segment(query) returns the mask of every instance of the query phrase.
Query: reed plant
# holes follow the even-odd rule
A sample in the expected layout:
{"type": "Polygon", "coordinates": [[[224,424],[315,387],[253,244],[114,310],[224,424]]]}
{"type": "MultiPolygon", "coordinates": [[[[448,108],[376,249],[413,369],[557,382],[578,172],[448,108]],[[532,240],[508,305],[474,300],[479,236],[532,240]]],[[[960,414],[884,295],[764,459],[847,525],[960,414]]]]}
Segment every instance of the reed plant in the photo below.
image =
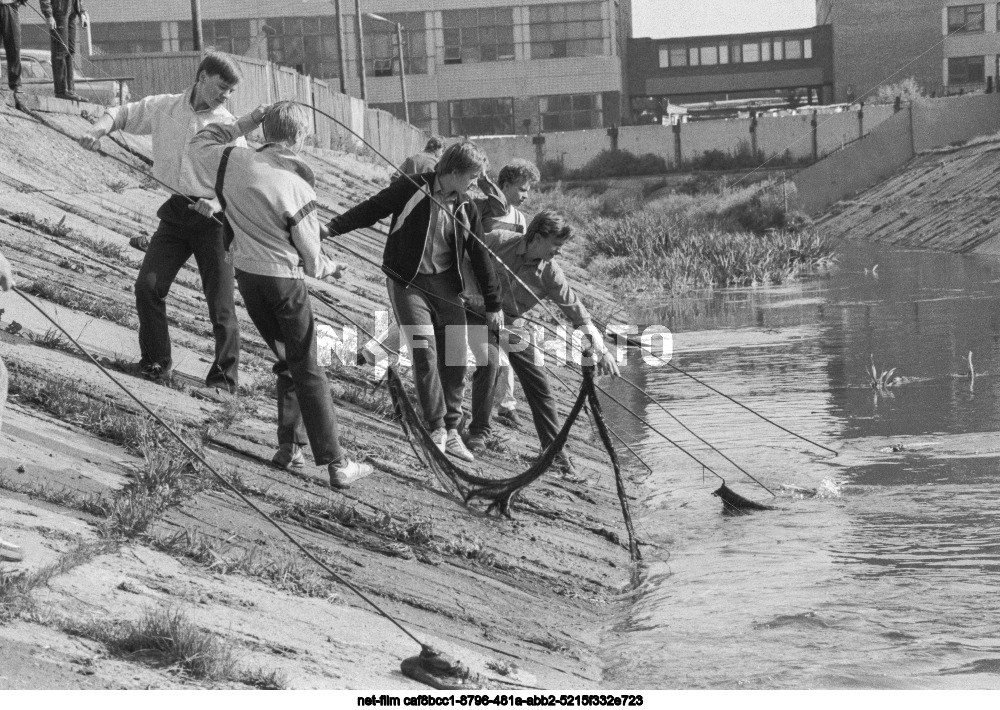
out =
{"type": "Polygon", "coordinates": [[[834,262],[832,244],[810,227],[803,215],[787,208],[780,186],[771,181],[740,187],[724,187],[711,193],[693,194],[676,193],[650,201],[643,200],[640,185],[633,193],[616,187],[601,195],[575,190],[553,189],[536,198],[539,207],[555,208],[569,217],[582,235],[583,259],[590,272],[611,278],[614,286],[623,291],[654,287],[678,293],[693,288],[758,286],[780,284],[812,271],[827,267],[834,262]]]}

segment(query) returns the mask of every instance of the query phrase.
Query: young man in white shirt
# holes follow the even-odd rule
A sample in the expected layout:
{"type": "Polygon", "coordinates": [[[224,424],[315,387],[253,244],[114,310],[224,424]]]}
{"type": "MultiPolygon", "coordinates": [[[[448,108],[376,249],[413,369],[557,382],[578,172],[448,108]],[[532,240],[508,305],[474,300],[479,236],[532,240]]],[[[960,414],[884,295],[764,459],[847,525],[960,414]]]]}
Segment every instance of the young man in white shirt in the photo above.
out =
{"type": "MultiPolygon", "coordinates": [[[[141,358],[136,367],[138,373],[152,380],[169,379],[173,366],[165,300],[174,279],[186,261],[194,254],[200,274],[215,338],[215,357],[205,380],[205,387],[196,394],[220,402],[236,394],[238,381],[239,332],[234,300],[233,266],[227,262],[221,221],[212,215],[219,210],[213,183],[195,171],[185,150],[191,138],[206,125],[235,123],[235,118],[224,106],[240,81],[239,67],[225,54],[207,54],[197,70],[195,84],[182,94],[152,96],[109,110],[79,142],[85,149],[98,150],[101,138],[114,130],[152,137],[154,159],[153,176],[170,187],[174,194],[158,209],[159,225],[145,249],[146,253],[135,284],[141,358]]],[[[234,144],[246,146],[241,137],[234,144]]]]}

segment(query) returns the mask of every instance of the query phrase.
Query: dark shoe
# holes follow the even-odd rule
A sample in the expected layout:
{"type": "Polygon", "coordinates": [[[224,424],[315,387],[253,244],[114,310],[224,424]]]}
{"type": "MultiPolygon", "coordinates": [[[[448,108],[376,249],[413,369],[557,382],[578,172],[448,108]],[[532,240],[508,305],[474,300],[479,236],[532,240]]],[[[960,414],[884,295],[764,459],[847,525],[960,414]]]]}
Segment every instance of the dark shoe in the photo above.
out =
{"type": "MultiPolygon", "coordinates": [[[[564,477],[578,480],[582,480],[578,474],[572,461],[567,454],[561,452],[555,456],[550,468],[564,477]]],[[[541,454],[531,459],[532,463],[536,462],[541,458],[541,454]]]]}
{"type": "Polygon", "coordinates": [[[60,99],[81,102],[85,100],[74,92],[68,91],[64,93],[56,93],[55,96],[60,99]]]}
{"type": "Polygon", "coordinates": [[[121,370],[136,377],[141,377],[156,382],[168,382],[172,377],[172,370],[168,368],[163,368],[160,364],[144,365],[138,362],[128,364],[122,367],[121,370]]]}
{"type": "Polygon", "coordinates": [[[26,94],[20,89],[12,89],[12,95],[15,108],[22,108],[22,102],[26,94]]]}
{"type": "Polygon", "coordinates": [[[220,404],[228,404],[238,399],[236,393],[231,393],[228,389],[217,387],[210,387],[206,386],[195,389],[191,391],[192,396],[220,404]]]}
{"type": "Polygon", "coordinates": [[[288,471],[302,469],[305,465],[305,460],[301,448],[295,444],[281,444],[278,451],[272,456],[272,463],[280,469],[288,471]]]}
{"type": "Polygon", "coordinates": [[[142,236],[134,237],[129,240],[129,245],[138,250],[144,252],[148,249],[151,239],[149,236],[143,235],[142,236]]]}
{"type": "Polygon", "coordinates": [[[521,421],[515,410],[509,410],[499,409],[496,416],[497,421],[512,429],[519,430],[521,427],[521,421]]]}
{"type": "Polygon", "coordinates": [[[339,467],[334,463],[329,464],[328,469],[330,480],[330,487],[336,489],[346,489],[350,487],[352,483],[373,473],[373,468],[371,465],[348,460],[347,463],[339,467]]]}
{"type": "Polygon", "coordinates": [[[564,453],[560,453],[555,458],[552,465],[553,469],[562,474],[564,477],[572,479],[581,479],[578,474],[572,461],[568,455],[564,453]]]}
{"type": "Polygon", "coordinates": [[[485,436],[481,434],[473,434],[468,436],[466,443],[466,448],[474,454],[480,454],[485,453],[487,449],[485,441],[485,436]]]}

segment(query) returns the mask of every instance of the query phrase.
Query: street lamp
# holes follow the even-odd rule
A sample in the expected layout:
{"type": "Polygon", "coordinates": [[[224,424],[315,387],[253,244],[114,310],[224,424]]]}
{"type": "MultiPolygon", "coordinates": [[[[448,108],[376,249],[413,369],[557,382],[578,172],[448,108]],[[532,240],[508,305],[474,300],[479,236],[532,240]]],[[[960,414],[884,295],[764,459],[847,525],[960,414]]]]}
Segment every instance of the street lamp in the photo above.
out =
{"type": "MultiPolygon", "coordinates": [[[[387,23],[391,25],[395,25],[397,38],[397,51],[399,63],[401,87],[401,94],[404,111],[404,120],[410,124],[410,116],[407,98],[406,83],[403,51],[402,34],[402,24],[373,13],[364,13],[364,16],[370,19],[387,23]]],[[[364,66],[362,66],[362,86],[364,86],[364,66]]],[[[360,20],[359,23],[359,41],[364,41],[360,36],[360,20]]]]}

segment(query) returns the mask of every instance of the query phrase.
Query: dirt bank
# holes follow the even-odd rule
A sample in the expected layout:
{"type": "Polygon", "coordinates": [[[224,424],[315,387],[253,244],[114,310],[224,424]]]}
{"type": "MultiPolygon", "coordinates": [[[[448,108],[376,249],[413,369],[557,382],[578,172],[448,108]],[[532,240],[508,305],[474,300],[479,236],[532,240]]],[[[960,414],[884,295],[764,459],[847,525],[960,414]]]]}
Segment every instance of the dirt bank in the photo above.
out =
{"type": "MultiPolygon", "coordinates": [[[[293,688],[423,688],[399,673],[399,662],[420,649],[344,587],[323,578],[258,516],[220,487],[203,481],[180,492],[138,535],[109,537],[101,532],[110,506],[119,505],[147,463],[139,454],[151,433],[124,434],[138,408],[97,369],[52,332],[42,317],[11,293],[0,300],[0,354],[12,370],[13,393],[0,435],[0,536],[23,545],[28,555],[23,568],[0,562],[0,688],[157,688],[268,685],[262,678],[293,688]],[[114,653],[101,635],[156,609],[176,610],[230,651],[237,670],[218,680],[199,679],[139,655],[114,653]]],[[[276,416],[267,351],[241,307],[244,393],[239,407],[224,407],[192,398],[189,387],[201,380],[212,350],[210,326],[196,270],[187,264],[171,291],[169,309],[180,385],[166,387],[118,374],[140,397],[203,445],[208,460],[326,561],[421,638],[459,655],[498,687],[601,688],[600,638],[629,589],[630,566],[613,476],[589,424],[583,419],[570,440],[581,479],[549,474],[519,497],[513,521],[484,515],[457,502],[415,459],[398,428],[385,414],[386,395],[366,368],[335,366],[331,372],[347,450],[372,461],[378,473],[343,494],[329,491],[321,468],[296,476],[269,468],[276,416]]],[[[18,111],[0,105],[0,248],[14,265],[17,279],[95,355],[128,362],[138,358],[131,289],[141,254],[127,246],[129,237],[152,232],[164,193],[143,175],[144,164],[106,140],[105,149],[136,165],[136,170],[83,150],[65,136],[18,111]]],[[[313,155],[323,205],[338,212],[385,185],[388,170],[343,154],[313,155]]],[[[330,253],[351,266],[348,277],[328,289],[346,315],[370,327],[374,310],[386,308],[383,276],[368,264],[334,248],[330,253]]],[[[480,460],[483,475],[500,477],[522,469],[536,448],[533,434],[499,428],[505,442],[480,460]]],[[[379,259],[384,233],[367,229],[343,238],[350,249],[379,259]]],[[[75,136],[89,126],[81,117],[47,114],[44,120],[75,136]]],[[[319,318],[340,327],[345,317],[314,304],[319,318]]],[[[584,296],[599,308],[611,307],[585,286],[584,296]]],[[[148,144],[136,139],[132,149],[148,153],[148,144]]]]}

